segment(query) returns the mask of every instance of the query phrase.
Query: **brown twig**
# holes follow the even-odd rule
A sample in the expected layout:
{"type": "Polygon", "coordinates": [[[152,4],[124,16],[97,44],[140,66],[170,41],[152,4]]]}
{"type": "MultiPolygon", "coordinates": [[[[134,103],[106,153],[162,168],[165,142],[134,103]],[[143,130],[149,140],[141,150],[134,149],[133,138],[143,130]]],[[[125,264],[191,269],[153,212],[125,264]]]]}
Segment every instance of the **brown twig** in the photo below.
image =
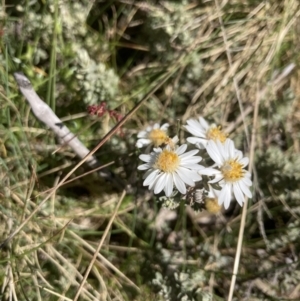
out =
{"type": "MultiPolygon", "coordinates": [[[[80,159],[84,158],[89,154],[90,150],[80,141],[76,135],[71,132],[68,128],[61,120],[52,110],[38,95],[33,88],[28,78],[22,73],[16,72],[14,75],[20,90],[28,102],[31,107],[32,111],[36,117],[52,130],[59,139],[63,145],[69,146],[80,159]]],[[[102,169],[97,172],[99,176],[108,180],[121,190],[125,187],[122,183],[112,172],[107,169],[102,169]]],[[[101,165],[95,156],[89,156],[86,162],[91,169],[97,168],[101,165]]]]}

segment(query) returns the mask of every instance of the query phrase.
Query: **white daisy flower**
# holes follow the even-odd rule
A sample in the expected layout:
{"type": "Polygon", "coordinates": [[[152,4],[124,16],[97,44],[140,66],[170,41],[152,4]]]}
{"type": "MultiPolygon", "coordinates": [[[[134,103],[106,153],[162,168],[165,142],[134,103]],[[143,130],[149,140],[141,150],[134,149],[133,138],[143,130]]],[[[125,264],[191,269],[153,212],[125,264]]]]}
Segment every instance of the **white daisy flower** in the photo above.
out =
{"type": "Polygon", "coordinates": [[[197,164],[203,159],[199,156],[194,156],[199,150],[192,150],[185,153],[188,145],[184,144],[174,150],[168,146],[164,149],[156,148],[149,154],[143,154],[138,157],[143,161],[147,163],[138,166],[138,170],[147,170],[143,178],[145,179],[143,183],[144,186],[149,186],[149,190],[153,189],[155,194],[159,194],[163,189],[167,197],[172,195],[174,185],[183,195],[186,194],[186,184],[194,188],[196,181],[199,181],[203,178],[196,172],[204,167],[197,164]]]}
{"type": "Polygon", "coordinates": [[[149,126],[144,130],[139,132],[137,136],[139,138],[136,144],[136,147],[141,148],[143,147],[151,144],[157,147],[163,144],[169,138],[167,134],[167,130],[170,124],[166,123],[161,126],[157,123],[156,122],[153,126],[149,126]]]}
{"type": "Polygon", "coordinates": [[[187,140],[189,143],[194,144],[200,149],[202,149],[206,147],[208,141],[211,140],[217,141],[218,140],[224,143],[226,139],[226,134],[221,131],[220,127],[217,127],[215,124],[209,125],[204,118],[200,117],[199,116],[199,121],[192,119],[187,120],[187,124],[188,125],[184,126],[187,130],[188,132],[195,136],[196,137],[188,137],[187,140]]]}
{"type": "Polygon", "coordinates": [[[218,202],[220,206],[224,203],[225,210],[229,207],[233,191],[233,193],[238,203],[242,206],[244,202],[245,196],[252,197],[251,191],[248,189],[252,184],[250,173],[243,168],[249,164],[249,159],[243,156],[242,152],[235,149],[233,141],[231,139],[227,139],[224,144],[217,140],[218,141],[209,140],[207,144],[206,150],[218,168],[206,168],[199,171],[201,175],[215,176],[215,178],[208,183],[214,183],[219,182],[219,184],[222,188],[218,196],[218,202]]]}

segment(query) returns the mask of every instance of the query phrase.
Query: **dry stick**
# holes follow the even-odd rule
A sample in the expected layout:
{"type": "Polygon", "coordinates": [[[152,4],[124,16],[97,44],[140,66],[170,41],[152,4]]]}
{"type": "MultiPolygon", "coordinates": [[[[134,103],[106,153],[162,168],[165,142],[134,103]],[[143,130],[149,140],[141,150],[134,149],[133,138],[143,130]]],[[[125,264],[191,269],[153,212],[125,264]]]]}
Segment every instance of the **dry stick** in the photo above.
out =
{"type": "MultiPolygon", "coordinates": [[[[246,219],[248,202],[248,198],[246,196],[243,208],[240,226],[236,253],[232,276],[228,298],[228,301],[232,301],[236,281],[236,277],[238,272],[239,264],[241,253],[243,238],[246,219]]],[[[258,93],[257,94],[254,110],[253,121],[253,128],[251,138],[249,161],[249,166],[248,170],[251,172],[253,170],[254,154],[256,138],[258,119],[259,104],[261,99],[264,97],[267,91],[268,87],[263,88],[265,89],[260,90],[257,88],[258,93]]],[[[289,76],[296,66],[293,62],[286,67],[284,69],[277,77],[272,83],[272,85],[276,91],[281,88],[285,81],[285,78],[289,76]]]]}
{"type": "MultiPolygon", "coordinates": [[[[72,149],[77,156],[82,159],[88,155],[90,151],[63,123],[56,115],[52,110],[38,95],[33,88],[28,78],[24,74],[16,72],[14,76],[18,84],[20,90],[30,105],[33,112],[35,116],[52,130],[59,138],[63,145],[67,145],[72,148],[72,149]]],[[[92,169],[100,165],[100,163],[94,156],[90,156],[86,162],[92,169]]],[[[97,172],[100,176],[110,180],[114,183],[114,177],[112,180],[112,174],[107,170],[97,172]]]]}
{"type": "MultiPolygon", "coordinates": [[[[92,157],[97,150],[109,140],[111,136],[115,134],[126,122],[127,120],[131,118],[136,111],[140,108],[143,103],[151,97],[153,93],[154,93],[171,77],[173,73],[176,69],[176,67],[169,71],[169,74],[165,76],[153,90],[148,93],[143,99],[139,101],[135,107],[130,111],[129,111],[127,115],[107,133],[94,149],[87,154],[52,190],[46,198],[38,205],[36,207],[28,217],[10,234],[8,238],[7,238],[0,244],[0,248],[2,247],[18,233],[25,225],[35,214],[46,202],[56,191],[57,189],[61,187],[66,180],[85,162],[90,162],[92,157]]],[[[18,73],[19,78],[21,82],[21,85],[25,86],[24,88],[26,91],[26,86],[30,91],[31,86],[30,82],[25,76],[18,73]],[[25,78],[25,82],[21,81],[24,80],[25,78]]],[[[33,89],[30,93],[25,94],[31,99],[36,98],[37,95],[33,89]]]]}
{"type": "MultiPolygon", "coordinates": [[[[228,298],[228,301],[232,301],[234,289],[235,288],[236,278],[239,266],[240,259],[243,240],[245,226],[247,213],[248,201],[248,197],[245,197],[245,201],[243,207],[237,247],[232,276],[228,298]]],[[[253,124],[253,128],[251,138],[250,150],[249,161],[249,166],[248,170],[251,172],[253,168],[254,156],[255,143],[258,120],[259,104],[263,94],[265,93],[265,90],[257,93],[257,95],[254,109],[253,124]]],[[[249,144],[248,131],[245,121],[245,115],[243,111],[242,103],[240,97],[238,85],[234,76],[233,81],[239,103],[245,131],[248,144],[249,144]]],[[[226,48],[227,57],[230,67],[232,62],[229,50],[227,46],[227,42],[225,30],[221,17],[219,15],[219,20],[221,27],[226,48]]],[[[280,81],[285,77],[293,70],[295,66],[294,64],[290,64],[289,66],[285,68],[281,75],[277,80],[280,81]]],[[[219,12],[220,12],[220,8],[217,0],[215,2],[219,12]]]]}
{"type": "MultiPolygon", "coordinates": [[[[233,271],[230,288],[228,299],[228,301],[232,300],[234,290],[239,264],[243,239],[247,210],[248,199],[246,196],[245,202],[242,213],[241,222],[239,232],[238,242],[237,247],[233,271]]],[[[254,109],[253,124],[253,129],[251,139],[249,166],[248,171],[249,169],[250,173],[253,168],[254,157],[254,153],[258,120],[259,103],[266,93],[267,87],[264,90],[258,91],[257,95],[254,109]]],[[[273,83],[275,89],[277,90],[281,87],[284,80],[288,75],[292,72],[296,65],[293,62],[286,67],[276,79],[273,83]]]]}
{"type": "MultiPolygon", "coordinates": [[[[228,297],[228,301],[232,300],[238,270],[242,247],[244,232],[246,220],[248,203],[248,197],[245,197],[245,201],[243,205],[242,215],[241,220],[239,232],[237,248],[236,253],[233,270],[229,293],[228,297]]],[[[253,122],[253,126],[251,138],[250,150],[249,161],[249,165],[248,169],[251,174],[252,168],[253,170],[254,154],[257,128],[258,120],[259,105],[261,97],[257,94],[254,110],[253,122]]]]}
{"type": "MultiPolygon", "coordinates": [[[[77,155],[78,157],[83,158],[90,152],[79,140],[75,135],[70,132],[70,131],[55,114],[52,110],[37,94],[34,90],[28,78],[24,74],[16,72],[18,73],[14,73],[14,76],[22,93],[30,105],[33,112],[36,117],[50,128],[65,144],[70,146],[77,155]]],[[[96,158],[91,156],[87,162],[87,164],[94,166],[97,162],[96,158]]]]}
{"type": "Polygon", "coordinates": [[[126,191],[124,190],[116,207],[113,214],[110,219],[108,224],[101,239],[90,263],[81,282],[79,287],[73,300],[74,301],[76,301],[79,297],[81,293],[81,291],[92,268],[95,262],[106,237],[108,233],[116,215],[123,200],[126,194],[126,191]]]}
{"type": "MultiPolygon", "coordinates": [[[[237,247],[232,277],[230,287],[228,298],[228,301],[232,301],[233,292],[235,287],[236,277],[239,265],[240,258],[244,232],[245,225],[247,213],[248,201],[248,197],[245,197],[245,201],[243,205],[243,208],[241,221],[239,234],[237,247]]],[[[253,129],[252,133],[250,149],[249,168],[247,169],[251,172],[253,164],[254,152],[255,139],[257,120],[258,111],[259,103],[259,97],[257,97],[256,100],[254,111],[253,129]]],[[[233,82],[241,113],[245,132],[248,145],[250,144],[249,137],[248,129],[245,120],[245,116],[239,89],[237,81],[234,75],[233,78],[233,82]]],[[[218,0],[215,0],[215,3],[218,10],[218,16],[222,32],[224,43],[225,44],[227,57],[230,67],[232,67],[232,59],[231,57],[225,30],[222,19],[220,15],[221,9],[219,5],[218,0]]]]}

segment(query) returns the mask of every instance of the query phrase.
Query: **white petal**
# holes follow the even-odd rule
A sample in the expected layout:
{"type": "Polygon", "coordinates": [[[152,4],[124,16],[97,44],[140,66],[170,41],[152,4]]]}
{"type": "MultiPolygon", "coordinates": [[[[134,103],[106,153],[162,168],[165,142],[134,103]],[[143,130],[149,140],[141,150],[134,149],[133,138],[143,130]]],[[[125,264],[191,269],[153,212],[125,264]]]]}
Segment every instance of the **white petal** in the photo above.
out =
{"type": "Polygon", "coordinates": [[[153,183],[156,179],[157,176],[159,172],[158,170],[155,170],[151,171],[151,172],[144,181],[143,184],[143,186],[147,186],[152,184],[150,183],[153,183]]]}
{"type": "Polygon", "coordinates": [[[231,185],[225,185],[222,189],[219,195],[218,201],[219,205],[223,204],[224,202],[224,208],[227,209],[228,209],[230,204],[231,198],[231,185]]]}
{"type": "Polygon", "coordinates": [[[137,140],[135,147],[136,146],[138,148],[142,148],[143,146],[143,144],[138,142],[137,140]]]}
{"type": "Polygon", "coordinates": [[[236,199],[240,206],[242,207],[245,200],[244,194],[243,193],[238,183],[234,183],[233,186],[233,192],[236,199]]]}
{"type": "Polygon", "coordinates": [[[169,125],[170,124],[167,123],[163,124],[160,128],[161,130],[166,131],[168,129],[169,125]]]}
{"type": "MultiPolygon", "coordinates": [[[[225,150],[225,146],[222,142],[221,144],[221,141],[217,140],[216,142],[215,140],[215,145],[217,149],[220,159],[221,157],[221,162],[223,162],[228,159],[228,155],[226,149],[225,150]]],[[[225,142],[226,144],[226,141],[225,142]]]]}
{"type": "Polygon", "coordinates": [[[151,160],[151,155],[145,154],[141,154],[139,157],[139,159],[145,162],[150,162],[151,160]]]}
{"type": "Polygon", "coordinates": [[[199,164],[195,164],[196,168],[193,169],[196,169],[198,171],[205,169],[205,167],[199,164]]]}
{"type": "Polygon", "coordinates": [[[164,189],[166,182],[166,175],[167,177],[166,173],[163,173],[159,175],[156,181],[156,183],[154,189],[154,194],[158,194],[159,193],[164,189]]]}
{"type": "Polygon", "coordinates": [[[158,177],[159,176],[157,176],[152,183],[149,184],[148,188],[149,190],[153,190],[156,184],[158,177]]]}
{"type": "Polygon", "coordinates": [[[136,145],[139,149],[140,148],[151,143],[152,142],[148,139],[147,139],[141,138],[143,139],[139,139],[136,143],[136,145]]]}
{"type": "Polygon", "coordinates": [[[243,166],[243,167],[247,166],[249,162],[249,158],[246,157],[242,158],[240,161],[239,159],[239,164],[240,162],[243,166]]]}
{"type": "Polygon", "coordinates": [[[190,171],[191,174],[190,175],[194,182],[197,182],[202,180],[202,178],[198,173],[197,171],[192,171],[194,170],[190,171]]]}
{"type": "Polygon", "coordinates": [[[186,187],[184,183],[179,176],[175,173],[173,173],[173,177],[174,183],[179,192],[181,192],[184,196],[186,193],[186,187]]]}
{"type": "Polygon", "coordinates": [[[151,168],[151,164],[150,166],[147,162],[146,164],[143,164],[137,167],[139,168],[136,169],[141,170],[149,170],[147,169],[151,168]]]}
{"type": "Polygon", "coordinates": [[[209,127],[209,125],[203,117],[199,117],[199,121],[204,130],[207,130],[209,127]]]}
{"type": "Polygon", "coordinates": [[[200,142],[195,144],[196,147],[200,149],[205,149],[207,144],[208,140],[204,140],[206,141],[200,143],[200,142]]]}
{"type": "Polygon", "coordinates": [[[218,170],[213,168],[206,168],[199,170],[199,174],[210,176],[214,176],[215,175],[220,174],[222,173],[218,170]]]}
{"type": "Polygon", "coordinates": [[[198,164],[194,163],[183,163],[185,164],[181,164],[181,167],[187,168],[193,170],[198,170],[196,171],[201,170],[204,168],[204,167],[198,164]]]}
{"type": "Polygon", "coordinates": [[[243,193],[250,198],[252,198],[252,194],[250,190],[246,185],[244,181],[244,179],[241,181],[239,181],[239,185],[243,193]]]}
{"type": "Polygon", "coordinates": [[[199,127],[189,126],[185,126],[185,127],[189,133],[195,136],[196,137],[205,138],[206,136],[206,132],[204,130],[199,127]]]}
{"type": "Polygon", "coordinates": [[[176,149],[176,154],[179,156],[183,154],[186,150],[187,148],[187,144],[184,144],[182,145],[176,149]]]}
{"type": "Polygon", "coordinates": [[[173,191],[173,178],[171,173],[168,173],[166,177],[166,181],[164,190],[167,197],[171,196],[171,195],[173,191]]]}
{"type": "Polygon", "coordinates": [[[206,149],[209,155],[213,160],[215,162],[220,166],[222,165],[223,161],[223,157],[222,157],[215,141],[211,140],[207,143],[206,149]]]}
{"type": "Polygon", "coordinates": [[[203,159],[199,156],[193,156],[195,157],[183,158],[183,160],[180,156],[181,160],[181,161],[180,165],[183,166],[187,165],[188,164],[195,164],[201,161],[203,159]]]}
{"type": "Polygon", "coordinates": [[[208,141],[207,139],[203,138],[192,137],[188,137],[187,140],[189,143],[193,144],[197,144],[206,145],[208,141]]]}
{"type": "Polygon", "coordinates": [[[179,167],[176,172],[177,172],[177,173],[182,180],[187,184],[191,186],[194,186],[194,182],[192,176],[191,178],[192,171],[188,169],[181,167],[179,167]]]}
{"type": "Polygon", "coordinates": [[[139,138],[146,138],[148,136],[148,132],[146,131],[140,131],[137,136],[139,138]]]}
{"type": "Polygon", "coordinates": [[[190,128],[192,128],[198,132],[198,134],[203,133],[205,134],[208,127],[207,125],[206,127],[204,123],[204,127],[201,123],[201,121],[196,120],[192,119],[188,119],[190,120],[187,120],[187,123],[190,128]]]}
{"type": "Polygon", "coordinates": [[[188,125],[195,128],[201,127],[201,125],[197,120],[193,119],[188,119],[187,122],[188,125]]]}
{"type": "Polygon", "coordinates": [[[192,150],[190,151],[189,151],[180,155],[180,158],[183,159],[187,158],[192,157],[200,151],[198,150],[192,150]]]}
{"type": "Polygon", "coordinates": [[[246,171],[245,176],[246,177],[250,179],[251,179],[251,175],[249,171],[246,171]]]}
{"type": "Polygon", "coordinates": [[[173,143],[176,144],[179,142],[179,139],[177,135],[173,137],[172,140],[173,143]]]}
{"type": "Polygon", "coordinates": [[[205,131],[205,129],[198,120],[193,119],[189,119],[188,121],[187,119],[187,124],[192,127],[201,131],[205,131]]]}
{"type": "Polygon", "coordinates": [[[238,159],[236,160],[240,162],[241,161],[243,157],[243,153],[240,151],[236,149],[235,152],[235,158],[238,159]]]}
{"type": "Polygon", "coordinates": [[[234,143],[231,139],[227,138],[224,145],[226,153],[228,157],[225,159],[234,158],[235,154],[235,150],[234,143]]]}
{"type": "Polygon", "coordinates": [[[181,170],[177,173],[181,178],[184,182],[191,186],[194,186],[194,182],[196,182],[202,180],[202,178],[198,173],[196,170],[188,170],[188,168],[185,172],[184,169],[179,169],[181,170]],[[190,179],[189,180],[189,182],[186,181],[186,178],[190,179]],[[180,176],[183,175],[183,177],[180,176]]]}
{"type": "MultiPolygon", "coordinates": [[[[250,186],[252,186],[252,182],[250,178],[245,174],[245,177],[241,180],[243,181],[245,185],[250,186]]],[[[250,174],[249,172],[249,176],[252,176],[250,174]]]]}
{"type": "Polygon", "coordinates": [[[147,171],[145,173],[143,176],[143,179],[145,179],[154,171],[152,168],[147,171]]]}

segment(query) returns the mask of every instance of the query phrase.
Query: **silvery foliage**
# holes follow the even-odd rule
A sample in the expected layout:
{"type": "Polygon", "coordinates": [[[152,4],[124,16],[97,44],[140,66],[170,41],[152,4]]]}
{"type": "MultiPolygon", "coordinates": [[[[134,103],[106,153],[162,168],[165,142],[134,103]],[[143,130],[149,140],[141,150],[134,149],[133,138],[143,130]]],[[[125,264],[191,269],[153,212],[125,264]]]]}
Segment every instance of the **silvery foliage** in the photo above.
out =
{"type": "Polygon", "coordinates": [[[212,295],[206,292],[202,291],[200,285],[206,281],[206,277],[203,270],[199,270],[199,271],[192,273],[175,272],[173,277],[163,277],[161,273],[158,272],[155,274],[156,278],[152,280],[153,285],[158,289],[158,293],[164,300],[169,301],[173,300],[186,301],[213,301],[212,295]],[[173,278],[172,280],[169,278],[173,278]]]}
{"type": "Polygon", "coordinates": [[[77,54],[77,60],[79,68],[76,71],[76,77],[78,78],[80,86],[84,95],[84,101],[89,105],[98,103],[105,100],[111,99],[115,97],[118,89],[119,79],[118,77],[112,69],[108,69],[103,63],[97,63],[89,57],[88,52],[84,49],[78,49],[77,54]]]}
{"type": "MultiPolygon", "coordinates": [[[[158,249],[155,257],[160,263],[160,271],[156,272],[155,276],[152,280],[152,284],[158,293],[161,299],[157,299],[169,301],[175,300],[184,301],[210,301],[214,300],[213,295],[207,292],[205,288],[210,276],[209,272],[202,269],[185,270],[187,271],[181,272],[181,267],[171,262],[182,259],[182,252],[174,252],[164,248],[158,243],[158,249]]],[[[211,256],[211,249],[209,245],[203,244],[199,249],[200,266],[206,262],[218,262],[216,257],[207,259],[211,256]]],[[[187,241],[187,247],[192,248],[196,247],[193,240],[188,239],[187,241]]],[[[223,260],[221,267],[226,268],[227,262],[223,260]]],[[[181,239],[179,234],[178,240],[180,244],[181,239]]],[[[222,257],[221,254],[217,254],[217,257],[222,257]]],[[[184,240],[188,238],[185,235],[184,240]]]]}
{"type": "MultiPolygon", "coordinates": [[[[39,13],[36,12],[35,5],[38,5],[37,1],[30,1],[27,13],[22,6],[17,6],[17,10],[24,14],[21,22],[10,22],[7,27],[7,34],[11,33],[15,33],[27,41],[37,41],[34,43],[27,43],[28,50],[26,55],[36,65],[50,58],[50,50],[53,45],[53,30],[55,26],[57,27],[57,60],[58,70],[64,72],[58,72],[57,74],[60,92],[68,90],[71,98],[70,79],[75,81],[71,87],[76,87],[73,93],[81,95],[84,102],[88,105],[98,103],[103,100],[115,100],[118,92],[119,78],[113,70],[104,64],[107,60],[108,46],[105,41],[99,41],[99,36],[95,33],[89,31],[86,22],[89,12],[90,0],[74,1],[66,1],[60,0],[58,3],[58,16],[56,25],[53,16],[55,8],[53,3],[45,3],[45,9],[41,9],[39,13]]],[[[16,58],[15,61],[23,62],[16,58]]]]}

